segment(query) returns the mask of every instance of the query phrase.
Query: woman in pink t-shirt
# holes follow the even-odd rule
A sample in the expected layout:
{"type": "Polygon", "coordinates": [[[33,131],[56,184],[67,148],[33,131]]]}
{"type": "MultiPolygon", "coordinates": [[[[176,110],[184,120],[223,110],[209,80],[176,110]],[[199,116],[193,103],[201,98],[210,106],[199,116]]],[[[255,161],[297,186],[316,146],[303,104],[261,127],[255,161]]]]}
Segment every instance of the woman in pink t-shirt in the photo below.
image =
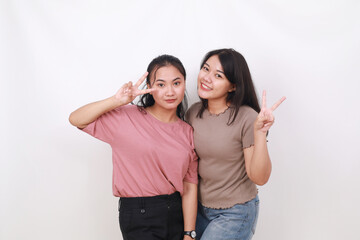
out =
{"type": "Polygon", "coordinates": [[[186,72],[180,60],[170,55],[161,55],[153,60],[149,65],[146,73],[140,78],[136,84],[129,82],[123,85],[114,96],[100,101],[88,104],[71,113],[69,120],[75,126],[87,133],[111,145],[113,162],[113,194],[119,198],[119,217],[120,227],[124,240],[159,239],[169,240],[194,239],[197,208],[197,157],[194,150],[192,127],[182,120],[186,109],[185,90],[186,72]],[[140,99],[138,106],[129,104],[139,95],[140,99]],[[145,80],[147,88],[142,90],[138,89],[145,80]]]}

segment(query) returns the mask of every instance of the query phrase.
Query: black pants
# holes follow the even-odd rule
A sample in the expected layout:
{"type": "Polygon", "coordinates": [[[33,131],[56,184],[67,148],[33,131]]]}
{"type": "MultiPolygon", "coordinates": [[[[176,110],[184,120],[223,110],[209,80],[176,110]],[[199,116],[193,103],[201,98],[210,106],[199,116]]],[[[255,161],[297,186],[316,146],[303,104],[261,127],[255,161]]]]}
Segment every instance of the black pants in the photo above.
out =
{"type": "Polygon", "coordinates": [[[151,197],[119,198],[119,219],[120,227],[124,240],[182,240],[184,228],[183,223],[183,218],[181,197],[178,191],[170,195],[162,195],[151,197]]]}

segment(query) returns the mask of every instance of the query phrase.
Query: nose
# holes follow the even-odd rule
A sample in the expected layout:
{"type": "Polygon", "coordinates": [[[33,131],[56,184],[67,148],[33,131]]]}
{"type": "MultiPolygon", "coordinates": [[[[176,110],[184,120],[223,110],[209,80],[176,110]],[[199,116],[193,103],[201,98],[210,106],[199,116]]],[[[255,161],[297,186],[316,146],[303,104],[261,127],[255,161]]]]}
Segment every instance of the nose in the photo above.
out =
{"type": "Polygon", "coordinates": [[[173,96],[174,94],[174,89],[172,85],[168,86],[166,90],[168,90],[166,92],[166,96],[173,96]]]}
{"type": "Polygon", "coordinates": [[[203,78],[206,82],[210,83],[211,82],[210,73],[206,73],[203,78]]]}

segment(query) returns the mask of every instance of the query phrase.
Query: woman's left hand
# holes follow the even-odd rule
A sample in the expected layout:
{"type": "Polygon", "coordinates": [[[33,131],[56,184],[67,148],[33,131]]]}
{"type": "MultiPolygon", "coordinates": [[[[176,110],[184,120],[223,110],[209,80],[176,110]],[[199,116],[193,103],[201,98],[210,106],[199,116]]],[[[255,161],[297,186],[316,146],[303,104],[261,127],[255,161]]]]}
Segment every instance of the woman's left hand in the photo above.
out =
{"type": "Polygon", "coordinates": [[[261,110],[257,117],[257,118],[254,124],[254,129],[255,131],[259,131],[265,133],[269,130],[272,125],[273,125],[274,121],[273,111],[287,98],[285,97],[283,97],[274,104],[271,108],[267,108],[266,103],[266,92],[264,89],[262,96],[262,101],[261,110]]]}

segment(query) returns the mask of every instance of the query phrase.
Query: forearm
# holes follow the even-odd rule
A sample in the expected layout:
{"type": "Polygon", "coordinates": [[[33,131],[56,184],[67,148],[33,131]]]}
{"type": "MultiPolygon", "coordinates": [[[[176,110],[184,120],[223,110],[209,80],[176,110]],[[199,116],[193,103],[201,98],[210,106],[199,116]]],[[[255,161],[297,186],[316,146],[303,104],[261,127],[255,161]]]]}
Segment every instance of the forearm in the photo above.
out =
{"type": "Polygon", "coordinates": [[[197,185],[192,183],[184,182],[184,192],[182,198],[182,204],[184,220],[184,231],[190,231],[195,230],[195,226],[197,213],[197,185]]]}
{"type": "Polygon", "coordinates": [[[270,176],[272,167],[271,161],[269,155],[267,146],[266,133],[258,131],[255,131],[254,136],[254,148],[251,160],[250,169],[250,179],[255,183],[258,185],[264,185],[268,180],[270,176]]]}
{"type": "Polygon", "coordinates": [[[84,128],[89,124],[94,121],[103,114],[114,109],[115,108],[122,105],[122,104],[118,102],[113,98],[115,97],[111,97],[100,101],[94,102],[81,107],[70,114],[69,119],[70,123],[75,126],[80,128],[84,128]]]}
{"type": "Polygon", "coordinates": [[[266,134],[274,122],[274,117],[272,112],[287,98],[283,97],[278,101],[270,108],[266,108],[266,91],[263,90],[261,111],[259,113],[254,123],[254,147],[244,149],[244,154],[246,166],[247,173],[249,177],[255,184],[260,185],[264,185],[268,180],[270,176],[271,172],[272,166],[268,151],[267,145],[266,134]]]}

